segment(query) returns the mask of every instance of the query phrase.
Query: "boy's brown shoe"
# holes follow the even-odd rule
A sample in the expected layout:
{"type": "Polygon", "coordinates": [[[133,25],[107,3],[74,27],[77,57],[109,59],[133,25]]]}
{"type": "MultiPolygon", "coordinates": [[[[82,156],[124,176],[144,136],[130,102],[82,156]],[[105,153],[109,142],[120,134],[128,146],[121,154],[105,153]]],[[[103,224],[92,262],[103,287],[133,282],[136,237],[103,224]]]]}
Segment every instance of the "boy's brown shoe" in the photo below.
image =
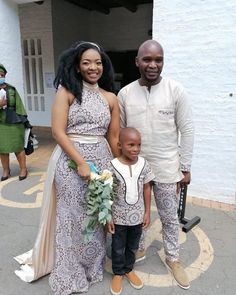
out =
{"type": "Polygon", "coordinates": [[[174,278],[176,282],[181,288],[185,289],[189,289],[190,285],[188,277],[184,269],[179,261],[171,261],[167,259],[166,260],[166,264],[169,270],[171,271],[174,278]]]}
{"type": "Polygon", "coordinates": [[[122,284],[123,276],[119,275],[114,275],[112,279],[111,285],[110,286],[110,290],[111,294],[116,295],[120,295],[122,291],[122,284]]]}
{"type": "Polygon", "coordinates": [[[135,255],[135,263],[136,263],[145,259],[146,258],[146,254],[145,250],[138,250],[135,255]]]}
{"type": "Polygon", "coordinates": [[[141,289],[143,287],[143,283],[140,278],[136,275],[134,271],[130,271],[132,272],[126,273],[126,277],[133,288],[137,289],[141,289]]]}

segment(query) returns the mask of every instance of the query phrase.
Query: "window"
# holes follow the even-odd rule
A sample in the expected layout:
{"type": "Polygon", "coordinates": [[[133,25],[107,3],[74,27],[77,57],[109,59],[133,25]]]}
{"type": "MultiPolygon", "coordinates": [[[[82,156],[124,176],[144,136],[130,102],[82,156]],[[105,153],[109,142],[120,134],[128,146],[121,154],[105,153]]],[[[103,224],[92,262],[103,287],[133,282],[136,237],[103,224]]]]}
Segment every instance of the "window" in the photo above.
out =
{"type": "Polygon", "coordinates": [[[27,100],[27,106],[29,111],[41,112],[45,112],[45,99],[44,92],[43,73],[42,50],[41,44],[41,40],[36,38],[32,38],[28,39],[24,39],[23,42],[24,65],[25,77],[25,83],[26,87],[25,88],[27,100]]]}

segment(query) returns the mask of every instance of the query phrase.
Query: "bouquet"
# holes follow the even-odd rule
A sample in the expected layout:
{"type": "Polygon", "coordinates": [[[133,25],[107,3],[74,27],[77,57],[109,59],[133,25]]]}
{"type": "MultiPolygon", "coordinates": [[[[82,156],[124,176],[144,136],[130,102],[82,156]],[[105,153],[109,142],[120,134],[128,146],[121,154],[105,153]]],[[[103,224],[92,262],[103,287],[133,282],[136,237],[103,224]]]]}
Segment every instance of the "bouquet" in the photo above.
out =
{"type": "MultiPolygon", "coordinates": [[[[102,172],[98,172],[96,166],[91,162],[87,162],[90,167],[91,172],[90,179],[88,186],[88,190],[86,194],[87,208],[87,218],[85,219],[84,230],[84,240],[87,242],[91,240],[94,231],[98,223],[104,225],[112,220],[112,208],[113,198],[115,194],[114,191],[114,186],[113,177],[111,171],[107,170],[103,170],[102,172]]],[[[68,165],[73,169],[77,169],[77,165],[74,161],[70,160],[68,165]]]]}

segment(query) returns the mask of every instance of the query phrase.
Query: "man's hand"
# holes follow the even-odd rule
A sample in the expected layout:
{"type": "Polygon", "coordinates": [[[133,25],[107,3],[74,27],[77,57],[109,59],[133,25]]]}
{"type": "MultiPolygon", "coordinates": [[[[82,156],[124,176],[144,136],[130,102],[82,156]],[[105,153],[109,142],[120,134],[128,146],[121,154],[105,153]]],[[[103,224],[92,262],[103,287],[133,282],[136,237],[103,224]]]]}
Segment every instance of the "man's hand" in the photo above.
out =
{"type": "Polygon", "coordinates": [[[177,184],[177,194],[179,194],[180,190],[181,187],[185,185],[189,185],[191,180],[191,174],[190,172],[182,171],[183,175],[184,175],[183,179],[179,182],[177,184]]]}

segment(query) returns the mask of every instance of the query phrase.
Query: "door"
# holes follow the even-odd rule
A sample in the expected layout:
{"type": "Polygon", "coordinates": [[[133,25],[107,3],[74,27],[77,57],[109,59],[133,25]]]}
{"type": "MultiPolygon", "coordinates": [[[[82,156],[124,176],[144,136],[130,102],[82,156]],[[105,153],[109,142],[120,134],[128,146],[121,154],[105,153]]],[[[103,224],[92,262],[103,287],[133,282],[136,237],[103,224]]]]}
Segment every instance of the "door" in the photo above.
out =
{"type": "Polygon", "coordinates": [[[54,72],[50,71],[45,72],[45,65],[43,47],[42,43],[42,38],[27,38],[23,40],[23,57],[24,77],[25,104],[28,116],[30,121],[32,125],[37,126],[51,126],[51,108],[53,99],[55,92],[53,86],[54,72]]]}

